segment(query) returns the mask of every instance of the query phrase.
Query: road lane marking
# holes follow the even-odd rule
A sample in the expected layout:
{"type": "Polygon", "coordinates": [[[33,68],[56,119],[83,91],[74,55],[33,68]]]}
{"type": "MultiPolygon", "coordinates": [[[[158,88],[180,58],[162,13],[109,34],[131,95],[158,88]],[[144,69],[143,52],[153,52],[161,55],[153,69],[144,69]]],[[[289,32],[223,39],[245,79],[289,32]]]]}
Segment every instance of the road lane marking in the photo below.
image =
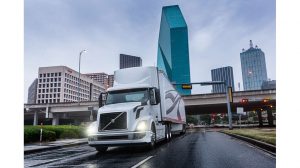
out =
{"type": "Polygon", "coordinates": [[[153,157],[155,156],[150,156],[145,159],[141,161],[135,165],[130,168],[136,168],[144,163],[153,157]]]}

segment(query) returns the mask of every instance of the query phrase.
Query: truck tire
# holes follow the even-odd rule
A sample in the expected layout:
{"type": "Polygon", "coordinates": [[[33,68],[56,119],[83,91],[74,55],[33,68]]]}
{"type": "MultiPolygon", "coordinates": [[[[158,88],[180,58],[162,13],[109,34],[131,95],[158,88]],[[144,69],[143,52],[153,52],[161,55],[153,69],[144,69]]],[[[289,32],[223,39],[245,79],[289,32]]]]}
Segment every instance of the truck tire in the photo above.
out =
{"type": "Polygon", "coordinates": [[[151,141],[148,146],[149,146],[150,149],[154,149],[156,144],[156,130],[154,124],[152,124],[151,129],[152,134],[151,139],[151,141]]]}
{"type": "Polygon", "coordinates": [[[169,129],[168,124],[165,124],[165,141],[168,142],[170,141],[169,133],[169,129]]]}
{"type": "Polygon", "coordinates": [[[108,147],[104,147],[103,146],[99,147],[95,147],[98,152],[101,153],[105,153],[107,151],[108,147]]]}
{"type": "Polygon", "coordinates": [[[170,142],[172,138],[171,125],[172,124],[168,124],[168,128],[169,136],[169,140],[170,142]]]}

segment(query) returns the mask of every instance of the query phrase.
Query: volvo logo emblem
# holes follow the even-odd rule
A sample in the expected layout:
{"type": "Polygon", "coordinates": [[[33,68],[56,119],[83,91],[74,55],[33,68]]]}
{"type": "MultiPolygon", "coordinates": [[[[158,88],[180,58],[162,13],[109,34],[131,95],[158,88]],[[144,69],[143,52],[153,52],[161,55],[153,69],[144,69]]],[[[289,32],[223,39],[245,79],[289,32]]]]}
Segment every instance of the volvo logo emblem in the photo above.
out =
{"type": "Polygon", "coordinates": [[[115,119],[111,119],[111,123],[114,123],[115,121],[115,119]]]}

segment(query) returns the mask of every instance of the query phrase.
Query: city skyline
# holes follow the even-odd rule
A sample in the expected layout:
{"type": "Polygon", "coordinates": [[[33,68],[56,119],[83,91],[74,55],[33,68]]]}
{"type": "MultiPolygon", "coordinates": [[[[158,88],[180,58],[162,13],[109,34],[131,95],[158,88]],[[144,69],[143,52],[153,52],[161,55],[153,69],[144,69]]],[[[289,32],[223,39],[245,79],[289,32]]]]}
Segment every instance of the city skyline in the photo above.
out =
{"type": "MultiPolygon", "coordinates": [[[[83,3],[83,1],[73,2],[68,1],[60,2],[47,2],[25,1],[25,7],[25,96],[27,96],[27,90],[31,83],[37,76],[37,67],[46,66],[65,65],[77,70],[79,51],[83,49],[89,50],[82,56],[82,73],[103,72],[110,74],[118,68],[118,57],[120,53],[126,53],[134,55],[141,55],[143,60],[143,66],[151,66],[156,65],[156,54],[161,10],[163,6],[178,4],[184,16],[189,28],[189,44],[191,75],[191,82],[210,81],[210,69],[226,65],[233,66],[236,86],[238,82],[242,83],[242,78],[239,54],[251,38],[265,52],[268,75],[270,79],[276,79],[275,68],[275,1],[234,2],[228,1],[211,2],[201,1],[191,1],[191,3],[175,3],[170,1],[153,3],[139,2],[124,4],[120,1],[83,3]]],[[[211,87],[196,87],[192,92],[209,92],[211,87]]]]}

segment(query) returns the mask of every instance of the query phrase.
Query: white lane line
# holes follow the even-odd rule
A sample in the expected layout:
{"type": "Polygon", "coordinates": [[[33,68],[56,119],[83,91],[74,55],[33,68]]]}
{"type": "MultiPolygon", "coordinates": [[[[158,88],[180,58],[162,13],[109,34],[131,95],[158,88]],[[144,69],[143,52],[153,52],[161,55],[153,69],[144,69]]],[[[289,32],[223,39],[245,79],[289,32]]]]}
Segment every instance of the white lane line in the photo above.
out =
{"type": "Polygon", "coordinates": [[[130,168],[136,168],[144,163],[153,157],[155,156],[150,156],[145,159],[141,161],[135,165],[130,168]]]}

